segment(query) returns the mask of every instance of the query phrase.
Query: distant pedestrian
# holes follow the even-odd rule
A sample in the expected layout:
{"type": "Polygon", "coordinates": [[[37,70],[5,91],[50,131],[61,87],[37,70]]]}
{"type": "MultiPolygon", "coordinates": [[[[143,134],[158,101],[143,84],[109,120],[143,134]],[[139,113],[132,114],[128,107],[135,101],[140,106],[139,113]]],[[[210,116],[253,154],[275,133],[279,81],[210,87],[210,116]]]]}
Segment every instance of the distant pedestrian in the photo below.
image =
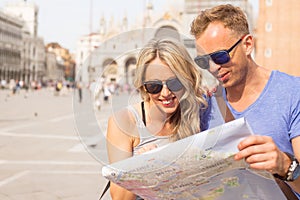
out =
{"type": "Polygon", "coordinates": [[[82,101],[82,86],[81,82],[78,82],[76,86],[78,90],[79,100],[80,104],[82,101]]]}
{"type": "Polygon", "coordinates": [[[9,89],[11,90],[11,94],[14,95],[16,90],[15,91],[16,85],[16,83],[14,79],[11,79],[9,82],[9,89]]]}
{"type": "Polygon", "coordinates": [[[5,79],[2,79],[1,82],[1,89],[6,89],[7,85],[7,83],[5,79]]]}
{"type": "Polygon", "coordinates": [[[111,95],[111,93],[109,88],[106,84],[104,87],[104,100],[107,104],[109,102],[109,98],[111,95]]]}
{"type": "Polygon", "coordinates": [[[94,100],[94,104],[95,108],[99,111],[101,110],[101,106],[103,101],[102,98],[103,100],[103,88],[101,83],[99,84],[95,87],[95,88],[93,100],[94,100]]]}
{"type": "MultiPolygon", "coordinates": [[[[54,95],[57,96],[59,95],[62,88],[63,87],[62,82],[58,81],[55,85],[55,88],[54,95]]],[[[36,86],[35,82],[32,82],[31,87],[33,90],[36,86]]]]}

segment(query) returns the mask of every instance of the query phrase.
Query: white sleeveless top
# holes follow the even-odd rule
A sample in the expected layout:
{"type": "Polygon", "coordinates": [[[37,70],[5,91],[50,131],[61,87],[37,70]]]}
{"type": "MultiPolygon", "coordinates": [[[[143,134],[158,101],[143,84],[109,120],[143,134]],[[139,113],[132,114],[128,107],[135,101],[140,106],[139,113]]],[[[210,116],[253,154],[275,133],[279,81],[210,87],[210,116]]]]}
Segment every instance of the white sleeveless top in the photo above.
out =
{"type": "Polygon", "coordinates": [[[133,150],[133,155],[137,155],[137,151],[144,146],[148,145],[149,144],[154,144],[158,147],[164,146],[165,145],[171,143],[171,139],[170,141],[171,136],[156,136],[150,133],[147,129],[143,121],[139,115],[137,110],[131,105],[130,104],[127,108],[134,116],[136,121],[136,125],[138,130],[138,133],[140,138],[140,142],[133,150]]]}

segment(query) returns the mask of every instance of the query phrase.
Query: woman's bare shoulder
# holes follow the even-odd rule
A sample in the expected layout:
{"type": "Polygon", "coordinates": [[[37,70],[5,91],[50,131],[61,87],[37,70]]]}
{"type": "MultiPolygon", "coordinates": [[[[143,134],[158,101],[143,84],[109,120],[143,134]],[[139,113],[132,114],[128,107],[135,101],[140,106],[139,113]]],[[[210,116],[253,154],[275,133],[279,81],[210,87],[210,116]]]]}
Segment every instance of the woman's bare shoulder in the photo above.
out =
{"type": "MultiPolygon", "coordinates": [[[[112,126],[116,127],[122,132],[132,136],[136,136],[136,120],[134,114],[128,107],[125,107],[115,112],[109,117],[108,126],[112,126]]],[[[138,105],[133,105],[132,107],[135,109],[139,108],[138,107],[138,105]]]]}

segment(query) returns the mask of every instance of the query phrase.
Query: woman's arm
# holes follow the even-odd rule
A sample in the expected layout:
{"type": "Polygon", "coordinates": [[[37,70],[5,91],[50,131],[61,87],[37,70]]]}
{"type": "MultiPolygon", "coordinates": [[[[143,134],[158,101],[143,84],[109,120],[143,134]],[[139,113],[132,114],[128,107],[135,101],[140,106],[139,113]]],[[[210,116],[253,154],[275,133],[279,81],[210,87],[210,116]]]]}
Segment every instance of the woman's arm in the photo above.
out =
{"type": "MultiPolygon", "coordinates": [[[[109,117],[107,132],[107,146],[109,162],[111,163],[131,157],[133,153],[134,138],[132,134],[127,131],[130,130],[130,122],[128,117],[121,117],[115,118],[114,116],[109,117]]],[[[111,182],[110,191],[111,196],[113,200],[120,200],[118,199],[129,200],[137,198],[133,193],[111,182]]],[[[131,129],[133,131],[135,129],[131,129]]]]}

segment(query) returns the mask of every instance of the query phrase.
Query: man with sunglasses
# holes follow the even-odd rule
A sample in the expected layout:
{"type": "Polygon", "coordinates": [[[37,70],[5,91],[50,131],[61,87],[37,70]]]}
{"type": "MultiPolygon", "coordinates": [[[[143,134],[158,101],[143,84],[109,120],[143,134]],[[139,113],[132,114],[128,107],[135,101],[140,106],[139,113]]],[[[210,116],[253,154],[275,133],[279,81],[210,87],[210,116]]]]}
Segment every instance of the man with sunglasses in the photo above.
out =
{"type": "Polygon", "coordinates": [[[255,135],[247,138],[238,145],[239,152],[235,156],[236,160],[244,159],[252,169],[267,170],[279,178],[285,181],[300,200],[300,168],[298,160],[300,160],[300,94],[299,90],[300,86],[300,79],[275,70],[271,71],[258,65],[251,56],[254,46],[254,39],[250,34],[246,16],[241,9],[228,4],[229,5],[222,5],[202,11],[194,20],[191,25],[191,34],[195,37],[198,56],[194,59],[198,66],[211,72],[219,81],[220,85],[224,87],[223,94],[227,107],[231,112],[234,118],[245,117],[254,131],[255,135]]]}

